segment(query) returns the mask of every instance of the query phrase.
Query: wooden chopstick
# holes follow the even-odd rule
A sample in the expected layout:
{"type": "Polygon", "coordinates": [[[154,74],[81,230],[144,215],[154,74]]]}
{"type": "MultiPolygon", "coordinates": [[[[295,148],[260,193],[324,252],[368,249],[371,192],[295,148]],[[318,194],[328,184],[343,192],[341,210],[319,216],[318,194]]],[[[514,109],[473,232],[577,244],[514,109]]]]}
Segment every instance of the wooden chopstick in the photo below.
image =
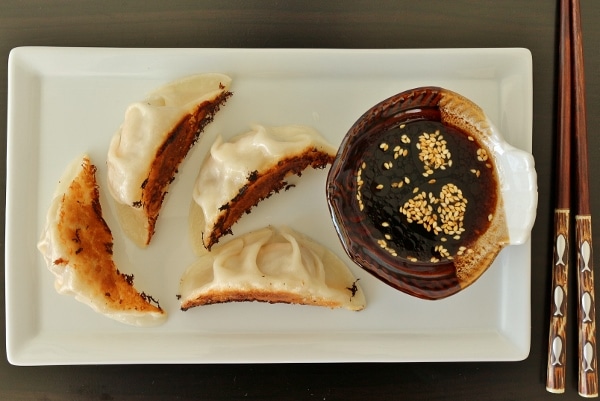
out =
{"type": "Polygon", "coordinates": [[[571,118],[571,82],[570,0],[560,0],[559,68],[559,77],[558,120],[556,181],[557,195],[556,207],[554,213],[554,231],[552,277],[551,312],[549,335],[546,389],[552,393],[563,393],[565,389],[566,363],[566,336],[569,251],[570,200],[571,148],[572,123],[571,118]]]}
{"type": "Polygon", "coordinates": [[[596,353],[595,301],[592,244],[592,230],[589,191],[588,150],[586,115],[584,66],[581,24],[580,4],[578,0],[572,0],[571,32],[573,47],[574,115],[574,134],[577,186],[577,210],[575,220],[575,240],[577,259],[576,263],[578,281],[578,328],[579,338],[578,343],[579,369],[578,390],[580,395],[584,397],[598,397],[598,381],[596,353]]]}
{"type": "Polygon", "coordinates": [[[577,292],[578,308],[577,318],[578,330],[578,393],[584,397],[598,397],[598,391],[594,279],[592,245],[592,230],[589,194],[589,180],[584,67],[580,6],[579,0],[561,0],[560,7],[559,88],[559,129],[557,143],[557,201],[554,216],[554,232],[552,280],[552,302],[549,335],[546,390],[553,393],[563,393],[565,389],[567,298],[568,289],[570,200],[571,192],[571,141],[574,141],[576,167],[575,172],[577,197],[575,223],[575,238],[578,294],[577,292]]]}

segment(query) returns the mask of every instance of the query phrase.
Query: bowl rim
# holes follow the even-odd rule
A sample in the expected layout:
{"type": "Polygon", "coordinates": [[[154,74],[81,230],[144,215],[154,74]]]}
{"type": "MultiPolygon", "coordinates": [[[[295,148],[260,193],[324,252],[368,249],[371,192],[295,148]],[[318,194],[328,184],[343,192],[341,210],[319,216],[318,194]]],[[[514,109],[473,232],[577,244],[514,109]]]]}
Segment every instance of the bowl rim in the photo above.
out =
{"type": "Polygon", "coordinates": [[[441,299],[453,295],[472,284],[487,270],[501,250],[507,245],[523,243],[528,240],[535,218],[537,203],[537,178],[532,154],[509,145],[479,106],[463,96],[450,90],[433,86],[424,86],[407,90],[386,98],[363,113],[351,127],[343,139],[327,177],[326,194],[329,211],[337,234],[344,250],[353,262],[387,284],[410,295],[425,299],[441,299]],[[394,262],[389,254],[378,246],[362,247],[363,241],[357,241],[346,227],[352,224],[360,224],[360,219],[355,216],[347,216],[342,212],[340,190],[354,191],[353,181],[345,177],[343,182],[338,182],[348,162],[347,154],[352,147],[402,123],[415,120],[415,117],[439,121],[463,131],[476,132],[480,144],[489,149],[493,158],[498,186],[498,202],[486,241],[491,243],[473,264],[477,266],[466,276],[455,267],[453,262],[441,263],[432,268],[428,263],[416,263],[409,270],[400,262],[394,262]]]}

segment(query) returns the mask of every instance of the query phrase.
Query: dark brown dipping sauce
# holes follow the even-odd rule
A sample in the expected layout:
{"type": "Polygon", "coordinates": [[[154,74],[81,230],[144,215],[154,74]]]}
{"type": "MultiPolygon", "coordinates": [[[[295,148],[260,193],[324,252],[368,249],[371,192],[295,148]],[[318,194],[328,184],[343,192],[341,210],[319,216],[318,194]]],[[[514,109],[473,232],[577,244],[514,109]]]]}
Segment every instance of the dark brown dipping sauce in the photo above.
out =
{"type": "Polygon", "coordinates": [[[369,109],[352,125],[342,141],[327,178],[326,194],[332,221],[344,249],[352,261],[382,281],[403,292],[423,299],[441,299],[456,293],[472,283],[488,268],[507,240],[506,223],[496,168],[488,139],[492,139],[491,127],[483,111],[475,104],[457,93],[438,87],[421,87],[402,92],[383,100],[369,109]]]}
{"type": "Polygon", "coordinates": [[[393,258],[402,260],[406,267],[428,264],[451,263],[455,256],[473,252],[469,246],[475,242],[480,234],[487,230],[498,198],[495,168],[485,149],[472,137],[438,121],[418,120],[396,126],[376,136],[376,141],[366,144],[358,160],[348,164],[358,166],[355,172],[355,200],[349,203],[351,215],[360,216],[360,223],[365,231],[370,233],[373,241],[393,258]]]}

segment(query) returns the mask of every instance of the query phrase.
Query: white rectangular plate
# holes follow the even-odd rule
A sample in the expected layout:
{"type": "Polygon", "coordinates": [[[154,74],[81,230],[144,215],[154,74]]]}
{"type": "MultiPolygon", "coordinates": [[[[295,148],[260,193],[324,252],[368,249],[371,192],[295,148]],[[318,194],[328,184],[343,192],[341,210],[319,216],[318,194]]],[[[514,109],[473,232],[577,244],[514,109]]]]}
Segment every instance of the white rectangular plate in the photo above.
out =
{"type": "Polygon", "coordinates": [[[191,189],[204,154],[217,134],[227,137],[247,131],[252,122],[267,125],[302,124],[313,126],[336,146],[357,118],[374,104],[398,92],[424,85],[440,86],[461,93],[480,105],[512,145],[531,152],[532,136],[532,61],[527,49],[351,50],[213,49],[114,49],[25,47],[12,50],[9,61],[7,194],[6,215],[6,302],[7,352],[10,363],[21,365],[131,363],[330,362],[355,361],[445,361],[522,360],[528,355],[530,344],[530,244],[507,247],[480,280],[457,295],[436,302],[417,299],[386,286],[350,262],[339,243],[326,206],[324,183],[326,171],[306,171],[295,188],[268,198],[233,227],[236,234],[271,224],[288,225],[325,245],[347,261],[367,295],[367,308],[360,312],[304,306],[237,303],[201,307],[181,312],[176,297],[180,275],[195,258],[188,240],[187,214],[191,198],[191,189]],[[154,88],[175,79],[200,72],[221,72],[233,77],[232,96],[181,167],[161,213],[153,243],[145,250],[137,249],[121,232],[105,190],[105,159],[110,139],[121,123],[128,103],[143,99],[154,88]],[[135,287],[157,298],[170,317],[163,326],[152,328],[130,327],[108,319],[70,297],[55,293],[53,279],[36,247],[56,183],[68,163],[86,151],[98,167],[104,214],[115,235],[114,256],[123,272],[135,275],[135,287]]]}

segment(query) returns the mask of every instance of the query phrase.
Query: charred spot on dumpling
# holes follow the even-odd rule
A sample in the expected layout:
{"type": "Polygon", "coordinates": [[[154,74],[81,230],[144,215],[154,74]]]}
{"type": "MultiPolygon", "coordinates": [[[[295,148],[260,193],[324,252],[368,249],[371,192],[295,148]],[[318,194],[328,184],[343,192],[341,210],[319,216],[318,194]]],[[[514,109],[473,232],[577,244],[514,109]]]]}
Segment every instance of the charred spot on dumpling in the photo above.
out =
{"type": "Polygon", "coordinates": [[[80,234],[80,228],[78,228],[75,230],[75,234],[72,240],[73,242],[77,243],[81,243],[80,234]]]}
{"type": "Polygon", "coordinates": [[[134,280],[134,276],[133,274],[129,274],[121,273],[121,275],[129,285],[133,285],[134,280]]]}
{"type": "Polygon", "coordinates": [[[143,292],[141,292],[140,295],[147,303],[154,305],[160,310],[162,310],[159,301],[152,296],[143,292]]]}
{"type": "Polygon", "coordinates": [[[258,170],[254,170],[248,175],[247,180],[250,182],[255,182],[259,175],[258,170]]]}
{"type": "Polygon", "coordinates": [[[351,298],[355,297],[356,294],[358,290],[357,282],[361,279],[356,279],[349,288],[348,286],[347,288],[351,293],[351,298]]]}

